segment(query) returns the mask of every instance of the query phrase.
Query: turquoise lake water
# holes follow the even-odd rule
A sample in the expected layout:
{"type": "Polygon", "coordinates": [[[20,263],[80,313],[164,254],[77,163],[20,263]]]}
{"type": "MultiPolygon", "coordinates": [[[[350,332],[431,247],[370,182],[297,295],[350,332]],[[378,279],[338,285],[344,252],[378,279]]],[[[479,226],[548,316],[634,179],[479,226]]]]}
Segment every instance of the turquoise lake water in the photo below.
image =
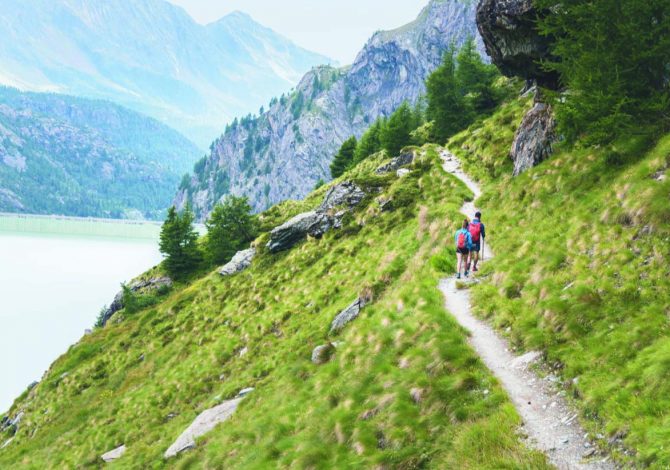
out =
{"type": "Polygon", "coordinates": [[[156,265],[161,259],[155,239],[137,239],[101,238],[84,235],[36,234],[6,231],[0,231],[0,412],[6,411],[14,400],[32,381],[39,380],[51,363],[82,337],[86,329],[92,327],[101,308],[111,302],[123,281],[127,281],[156,265]]]}

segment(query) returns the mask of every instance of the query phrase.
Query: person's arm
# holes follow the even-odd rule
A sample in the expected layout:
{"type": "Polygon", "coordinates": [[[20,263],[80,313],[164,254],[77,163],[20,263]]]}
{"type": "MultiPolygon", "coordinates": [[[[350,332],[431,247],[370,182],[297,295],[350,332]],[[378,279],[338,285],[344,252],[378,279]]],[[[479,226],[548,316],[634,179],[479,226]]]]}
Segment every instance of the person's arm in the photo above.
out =
{"type": "Polygon", "coordinates": [[[468,230],[467,235],[468,250],[472,250],[473,246],[473,242],[471,234],[470,234],[468,230]]]}
{"type": "Polygon", "coordinates": [[[481,223],[481,236],[484,240],[486,237],[485,225],[482,223],[481,223]]]}

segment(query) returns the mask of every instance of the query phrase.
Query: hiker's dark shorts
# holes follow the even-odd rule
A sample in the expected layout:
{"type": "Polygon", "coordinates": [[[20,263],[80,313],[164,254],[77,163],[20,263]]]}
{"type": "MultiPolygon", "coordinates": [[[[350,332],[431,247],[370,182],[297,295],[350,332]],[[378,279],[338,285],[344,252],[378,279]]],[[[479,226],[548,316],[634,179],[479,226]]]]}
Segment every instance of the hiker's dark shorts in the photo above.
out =
{"type": "Polygon", "coordinates": [[[481,250],[481,243],[474,243],[473,242],[471,251],[479,253],[481,250]]]}
{"type": "Polygon", "coordinates": [[[461,254],[466,256],[469,255],[469,250],[466,248],[457,248],[456,251],[461,254]]]}

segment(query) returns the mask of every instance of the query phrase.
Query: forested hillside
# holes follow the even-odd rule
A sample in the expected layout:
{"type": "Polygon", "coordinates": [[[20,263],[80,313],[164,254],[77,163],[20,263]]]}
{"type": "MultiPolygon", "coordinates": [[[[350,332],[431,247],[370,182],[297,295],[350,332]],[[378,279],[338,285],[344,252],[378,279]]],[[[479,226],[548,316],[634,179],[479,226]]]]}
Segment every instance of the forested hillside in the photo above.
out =
{"type": "Polygon", "coordinates": [[[9,88],[0,88],[0,211],[24,213],[114,218],[139,218],[158,219],[163,217],[179,178],[198,156],[199,152],[195,145],[175,131],[151,119],[107,102],[86,100],[62,95],[26,93],[9,88]]]}

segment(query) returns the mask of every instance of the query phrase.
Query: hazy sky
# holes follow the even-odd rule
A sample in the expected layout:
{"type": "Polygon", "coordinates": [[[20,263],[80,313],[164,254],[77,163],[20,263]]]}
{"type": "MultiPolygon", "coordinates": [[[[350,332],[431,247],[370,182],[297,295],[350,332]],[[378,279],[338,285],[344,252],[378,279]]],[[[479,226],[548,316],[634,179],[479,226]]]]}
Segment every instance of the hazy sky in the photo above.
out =
{"type": "Polygon", "coordinates": [[[343,65],[351,63],[368,38],[377,30],[394,28],[412,21],[429,0],[167,0],[186,9],[196,21],[204,24],[212,22],[235,10],[243,11],[249,14],[257,21],[289,38],[302,47],[324,54],[339,61],[343,65]]]}

